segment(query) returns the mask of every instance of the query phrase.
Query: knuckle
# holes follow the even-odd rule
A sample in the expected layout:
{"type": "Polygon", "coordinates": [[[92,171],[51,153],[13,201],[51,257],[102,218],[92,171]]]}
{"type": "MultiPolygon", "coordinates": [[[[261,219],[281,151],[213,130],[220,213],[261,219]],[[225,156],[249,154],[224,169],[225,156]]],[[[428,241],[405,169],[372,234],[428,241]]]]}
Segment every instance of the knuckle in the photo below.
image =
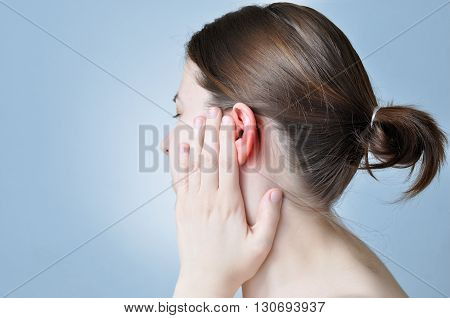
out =
{"type": "Polygon", "coordinates": [[[226,157],[222,155],[221,157],[220,155],[219,161],[219,165],[224,168],[226,169],[229,168],[229,161],[226,157]]]}
{"type": "Polygon", "coordinates": [[[203,156],[203,160],[204,164],[208,165],[212,165],[211,164],[213,161],[213,156],[209,153],[205,153],[203,156]]]}

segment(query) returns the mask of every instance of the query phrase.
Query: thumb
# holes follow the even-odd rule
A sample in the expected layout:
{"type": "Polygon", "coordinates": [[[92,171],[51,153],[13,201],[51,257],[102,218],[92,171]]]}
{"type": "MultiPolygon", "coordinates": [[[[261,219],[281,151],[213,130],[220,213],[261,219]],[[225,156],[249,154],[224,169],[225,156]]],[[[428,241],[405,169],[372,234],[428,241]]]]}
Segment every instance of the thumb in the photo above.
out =
{"type": "Polygon", "coordinates": [[[275,235],[280,216],[282,201],[283,194],[281,190],[275,188],[267,191],[264,195],[260,201],[255,223],[252,228],[255,240],[260,244],[265,247],[269,249],[271,248],[275,235]]]}

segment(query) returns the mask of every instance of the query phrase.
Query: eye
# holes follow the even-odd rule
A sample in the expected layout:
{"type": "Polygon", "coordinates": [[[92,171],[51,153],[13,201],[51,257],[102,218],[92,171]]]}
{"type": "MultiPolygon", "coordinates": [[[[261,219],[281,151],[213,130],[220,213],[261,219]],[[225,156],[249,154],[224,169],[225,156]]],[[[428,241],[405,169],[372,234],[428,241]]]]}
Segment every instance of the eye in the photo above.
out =
{"type": "Polygon", "coordinates": [[[182,114],[177,114],[179,113],[176,114],[172,116],[173,118],[177,118],[182,114]]]}

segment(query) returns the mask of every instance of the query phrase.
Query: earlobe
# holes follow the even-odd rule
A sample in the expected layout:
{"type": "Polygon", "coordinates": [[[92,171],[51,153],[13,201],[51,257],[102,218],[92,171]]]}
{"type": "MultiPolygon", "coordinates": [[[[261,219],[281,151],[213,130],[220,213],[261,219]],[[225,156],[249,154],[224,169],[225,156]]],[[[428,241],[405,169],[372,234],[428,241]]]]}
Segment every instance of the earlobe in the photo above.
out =
{"type": "Polygon", "coordinates": [[[236,103],[233,107],[230,115],[235,119],[236,132],[237,138],[235,142],[237,154],[239,165],[243,165],[249,158],[251,153],[254,149],[254,144],[255,146],[257,136],[256,131],[256,122],[254,114],[250,107],[245,104],[241,103],[236,103]]]}

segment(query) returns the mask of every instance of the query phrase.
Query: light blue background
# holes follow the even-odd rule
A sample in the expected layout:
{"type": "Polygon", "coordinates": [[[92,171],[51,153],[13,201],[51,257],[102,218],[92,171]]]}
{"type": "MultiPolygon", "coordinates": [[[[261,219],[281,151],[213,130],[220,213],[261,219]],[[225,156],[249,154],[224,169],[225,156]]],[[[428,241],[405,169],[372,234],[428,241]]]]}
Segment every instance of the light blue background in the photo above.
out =
{"type": "MultiPolygon", "coordinates": [[[[170,174],[162,168],[163,154],[159,154],[160,168],[151,173],[141,173],[138,168],[139,124],[157,125],[162,138],[163,126],[176,123],[169,115],[138,94],[6,7],[4,2],[86,57],[172,113],[174,109],[171,99],[181,79],[185,43],[193,32],[224,13],[255,2],[237,1],[48,1],[26,1],[0,0],[0,294],[5,295],[78,246],[170,186],[170,174]]],[[[324,13],[345,32],[362,58],[377,94],[382,100],[416,104],[435,115],[444,130],[450,131],[450,57],[450,4],[371,55],[373,51],[411,26],[446,1],[299,1],[324,13]]],[[[174,192],[169,189],[8,296],[13,297],[170,297],[176,280],[178,265],[174,216],[174,192]]],[[[357,175],[336,209],[360,237],[376,249],[408,294],[417,297],[442,297],[429,283],[445,295],[450,295],[450,258],[449,167],[445,166],[440,177],[417,199],[401,205],[391,205],[384,202],[395,198],[408,186],[400,182],[405,173],[391,169],[379,174],[381,183],[364,174],[357,175]]]]}

